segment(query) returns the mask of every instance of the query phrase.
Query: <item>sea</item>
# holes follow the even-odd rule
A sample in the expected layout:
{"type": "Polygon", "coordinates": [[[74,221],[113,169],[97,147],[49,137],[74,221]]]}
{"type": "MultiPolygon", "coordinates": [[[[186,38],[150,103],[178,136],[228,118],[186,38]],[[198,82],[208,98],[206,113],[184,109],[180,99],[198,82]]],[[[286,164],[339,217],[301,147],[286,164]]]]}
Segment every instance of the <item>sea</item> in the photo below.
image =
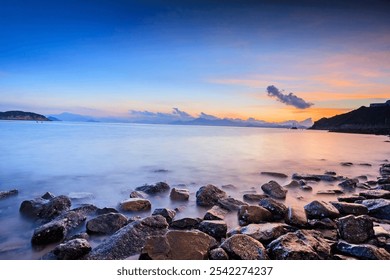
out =
{"type": "MultiPolygon", "coordinates": [[[[115,123],[8,121],[0,121],[0,191],[15,189],[19,190],[19,195],[0,200],[0,259],[38,259],[54,248],[55,244],[41,248],[32,247],[31,239],[36,223],[21,216],[19,210],[21,202],[39,197],[48,192],[58,195],[68,195],[72,200],[72,208],[87,204],[93,204],[99,207],[110,207],[117,208],[120,201],[125,200],[136,187],[163,181],[171,186],[190,190],[189,202],[172,202],[167,194],[150,197],[152,208],[149,212],[123,213],[129,217],[149,215],[157,208],[181,209],[175,218],[192,217],[202,217],[207,209],[196,205],[196,192],[201,186],[212,184],[225,190],[229,196],[242,200],[245,193],[262,193],[261,186],[273,179],[282,185],[290,183],[293,174],[323,174],[330,170],[342,176],[353,178],[364,175],[369,180],[375,180],[379,175],[380,165],[390,159],[390,145],[388,136],[336,133],[324,131],[263,128],[163,125],[115,123]],[[278,172],[286,174],[289,178],[279,178],[261,174],[261,172],[278,172]],[[343,166],[341,162],[351,162],[352,166],[343,166]]],[[[338,182],[310,182],[313,191],[305,191],[298,188],[289,189],[284,203],[289,206],[302,207],[315,199],[335,201],[338,195],[318,195],[318,190],[339,189],[338,182]]],[[[229,230],[238,225],[236,213],[231,213],[227,219],[229,230]]],[[[95,246],[104,241],[107,236],[91,237],[91,245],[95,246]]],[[[75,232],[85,231],[85,224],[75,232]]]]}

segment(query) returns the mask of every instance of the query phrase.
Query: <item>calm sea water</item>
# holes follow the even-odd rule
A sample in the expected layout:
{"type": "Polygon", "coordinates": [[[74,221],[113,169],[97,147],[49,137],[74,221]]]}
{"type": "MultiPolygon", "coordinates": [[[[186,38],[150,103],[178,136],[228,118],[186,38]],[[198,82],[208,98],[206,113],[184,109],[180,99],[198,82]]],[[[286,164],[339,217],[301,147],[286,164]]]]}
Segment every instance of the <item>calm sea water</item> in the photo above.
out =
{"type": "MultiPolygon", "coordinates": [[[[351,177],[365,175],[370,179],[376,179],[380,164],[390,158],[390,149],[385,136],[329,133],[322,131],[252,128],[185,126],[90,123],[0,121],[0,191],[16,188],[20,191],[18,196],[0,200],[0,259],[37,259],[53,247],[48,247],[42,250],[31,249],[30,241],[35,224],[20,217],[19,212],[20,202],[40,196],[48,190],[58,196],[62,194],[76,196],[81,192],[91,193],[85,198],[73,200],[73,207],[86,203],[92,203],[100,207],[116,207],[121,200],[128,198],[130,192],[140,185],[164,181],[172,186],[183,185],[191,191],[190,201],[185,203],[173,203],[166,197],[151,198],[153,208],[186,206],[178,217],[202,217],[206,209],[196,207],[195,192],[203,185],[210,183],[220,187],[232,183],[237,189],[227,191],[231,196],[241,200],[244,193],[256,191],[262,194],[261,185],[273,179],[283,185],[290,183],[292,173],[312,173],[321,174],[327,171],[335,171],[339,175],[351,177]],[[259,174],[262,170],[280,172],[290,175],[289,179],[277,179],[259,174]],[[339,164],[346,161],[355,163],[352,167],[344,167],[339,164]],[[373,166],[359,165],[366,162],[373,166]]],[[[302,206],[319,196],[315,193],[320,189],[337,188],[337,184],[320,183],[312,185],[314,191],[289,190],[285,204],[302,206]]],[[[228,221],[230,227],[237,226],[236,215],[231,215],[228,221]]],[[[321,196],[326,200],[335,200],[337,197],[321,196]]],[[[92,243],[97,244],[102,240],[95,238],[92,243]]],[[[138,213],[126,213],[129,217],[138,213]]]]}

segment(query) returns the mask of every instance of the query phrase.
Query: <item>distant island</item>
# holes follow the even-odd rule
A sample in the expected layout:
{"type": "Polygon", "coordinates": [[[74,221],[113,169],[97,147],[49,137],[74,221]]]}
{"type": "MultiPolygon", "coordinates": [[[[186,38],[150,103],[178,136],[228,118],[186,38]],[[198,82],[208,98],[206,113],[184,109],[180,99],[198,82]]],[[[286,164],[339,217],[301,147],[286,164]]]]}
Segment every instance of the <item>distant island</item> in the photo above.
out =
{"type": "Polygon", "coordinates": [[[20,120],[39,121],[50,121],[49,119],[42,115],[30,112],[18,111],[8,111],[4,112],[0,112],[0,120],[20,120]]]}
{"type": "Polygon", "coordinates": [[[363,106],[355,110],[329,118],[323,118],[315,122],[310,129],[327,130],[334,132],[359,133],[367,134],[390,135],[390,99],[386,103],[373,103],[368,107],[363,106]]]}

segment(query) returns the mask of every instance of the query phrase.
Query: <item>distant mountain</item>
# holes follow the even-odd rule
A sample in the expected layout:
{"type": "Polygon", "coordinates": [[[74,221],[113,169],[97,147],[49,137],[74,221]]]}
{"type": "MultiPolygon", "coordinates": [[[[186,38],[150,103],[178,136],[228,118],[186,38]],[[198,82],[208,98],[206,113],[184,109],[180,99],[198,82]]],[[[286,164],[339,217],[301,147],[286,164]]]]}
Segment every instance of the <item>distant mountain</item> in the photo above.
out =
{"type": "Polygon", "coordinates": [[[390,106],[367,107],[363,106],[362,107],[347,113],[339,115],[329,118],[323,118],[315,122],[311,129],[326,130],[334,132],[362,133],[367,134],[375,134],[390,135],[390,106]]]}
{"type": "Polygon", "coordinates": [[[48,116],[48,118],[54,118],[59,121],[81,122],[99,122],[94,117],[83,115],[70,113],[68,112],[64,112],[60,114],[53,114],[48,116]]]}
{"type": "Polygon", "coordinates": [[[30,112],[18,111],[8,111],[4,112],[0,112],[0,120],[23,120],[42,121],[50,121],[49,119],[42,115],[30,112]]]}

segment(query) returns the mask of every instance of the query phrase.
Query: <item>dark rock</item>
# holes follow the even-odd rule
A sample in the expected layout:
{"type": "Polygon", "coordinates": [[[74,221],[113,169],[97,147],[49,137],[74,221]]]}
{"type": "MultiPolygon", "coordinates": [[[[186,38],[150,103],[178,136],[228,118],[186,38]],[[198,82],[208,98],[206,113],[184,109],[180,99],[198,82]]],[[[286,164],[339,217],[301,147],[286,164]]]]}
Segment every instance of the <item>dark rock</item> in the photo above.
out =
{"type": "Polygon", "coordinates": [[[372,188],[367,184],[363,183],[357,183],[356,186],[356,188],[364,189],[369,190],[372,188]]]}
{"type": "Polygon", "coordinates": [[[115,209],[113,208],[109,208],[106,207],[99,209],[96,210],[96,214],[99,215],[101,215],[111,213],[117,213],[119,212],[115,209]]]}
{"type": "Polygon", "coordinates": [[[49,200],[54,198],[55,196],[55,195],[49,192],[46,192],[45,194],[40,197],[44,199],[46,200],[49,200]]]}
{"type": "Polygon", "coordinates": [[[317,229],[336,229],[337,227],[337,225],[335,221],[329,218],[325,218],[323,219],[316,219],[308,220],[308,223],[312,228],[317,229]]]}
{"type": "Polygon", "coordinates": [[[196,195],[196,199],[197,205],[202,206],[212,206],[217,205],[218,201],[221,199],[226,197],[226,193],[222,190],[213,185],[210,184],[206,186],[202,186],[197,192],[196,195]]]}
{"type": "Polygon", "coordinates": [[[95,215],[98,209],[95,205],[90,204],[86,204],[79,207],[72,209],[72,211],[78,212],[84,215],[95,215]]]}
{"type": "Polygon", "coordinates": [[[211,250],[209,254],[209,258],[212,260],[228,260],[229,258],[227,253],[221,248],[217,248],[212,250],[211,250]]]}
{"type": "Polygon", "coordinates": [[[85,255],[89,253],[91,250],[91,246],[87,240],[83,239],[74,239],[59,245],[54,248],[53,252],[55,256],[56,254],[57,259],[64,260],[76,260],[81,258],[85,255]]]}
{"type": "Polygon", "coordinates": [[[176,216],[176,211],[166,208],[158,208],[157,210],[156,208],[152,214],[153,215],[160,215],[164,217],[167,221],[168,224],[170,224],[175,216],[176,216]]]}
{"type": "Polygon", "coordinates": [[[146,199],[150,196],[148,194],[142,191],[132,191],[129,196],[131,198],[137,198],[146,199]]]}
{"type": "Polygon", "coordinates": [[[186,217],[188,218],[184,218],[177,220],[172,221],[170,225],[170,228],[175,229],[186,230],[197,229],[202,219],[198,218],[190,218],[186,217]]]}
{"type": "Polygon", "coordinates": [[[328,175],[335,176],[338,174],[336,172],[332,171],[327,171],[323,174],[328,175]]]}
{"type": "Polygon", "coordinates": [[[362,201],[362,205],[366,206],[368,208],[368,212],[370,216],[380,219],[383,219],[390,220],[390,201],[385,199],[370,199],[362,201]]]}
{"type": "Polygon", "coordinates": [[[203,260],[208,258],[209,253],[212,248],[216,247],[216,243],[215,239],[204,233],[199,231],[168,231],[165,235],[151,236],[147,239],[141,255],[139,259],[164,260],[203,260]]]}
{"type": "Polygon", "coordinates": [[[20,207],[20,211],[23,215],[34,218],[38,219],[39,218],[45,220],[51,220],[65,212],[69,210],[71,206],[71,202],[69,198],[65,196],[61,195],[53,198],[48,201],[41,198],[36,199],[32,200],[27,200],[22,202],[20,207]]]}
{"type": "Polygon", "coordinates": [[[335,202],[331,202],[332,205],[338,209],[341,215],[350,215],[350,214],[358,216],[359,215],[363,215],[368,214],[368,208],[363,205],[355,203],[335,202]]]}
{"type": "Polygon", "coordinates": [[[359,259],[368,260],[390,260],[390,253],[385,250],[386,249],[376,247],[376,246],[371,245],[367,244],[361,244],[357,245],[351,244],[348,243],[343,241],[339,241],[336,246],[337,250],[344,254],[349,255],[355,257],[359,259]]]}
{"type": "Polygon", "coordinates": [[[312,191],[313,188],[311,186],[307,185],[301,185],[300,188],[305,191],[312,191]]]}
{"type": "Polygon", "coordinates": [[[377,185],[377,181],[373,180],[370,180],[365,183],[371,186],[373,186],[377,185]]]}
{"type": "Polygon", "coordinates": [[[136,254],[140,254],[142,249],[145,245],[148,237],[158,235],[164,235],[167,231],[168,225],[165,218],[159,215],[157,216],[152,216],[130,223],[119,230],[113,235],[95,248],[85,257],[86,259],[103,260],[116,260],[125,259],[136,254]]]}
{"type": "Polygon", "coordinates": [[[293,179],[298,180],[314,181],[318,181],[317,182],[321,180],[317,175],[307,174],[300,174],[294,173],[292,176],[293,179]]]}
{"type": "Polygon", "coordinates": [[[107,213],[109,214],[104,214],[92,219],[87,222],[86,226],[87,230],[89,233],[98,234],[111,234],[115,232],[124,226],[128,223],[128,219],[123,215],[119,213],[107,213]]]}
{"type": "Polygon", "coordinates": [[[335,176],[326,174],[322,175],[314,175],[319,177],[317,178],[320,178],[321,181],[332,182],[339,180],[339,178],[335,176]]]}
{"type": "Polygon", "coordinates": [[[288,210],[287,215],[285,220],[287,224],[298,227],[306,227],[307,225],[307,218],[306,213],[303,209],[296,207],[289,207],[288,210]]]}
{"type": "Polygon", "coordinates": [[[359,243],[363,243],[374,236],[373,223],[368,217],[363,215],[356,217],[352,215],[347,216],[339,219],[337,223],[338,224],[338,228],[341,238],[348,242],[357,244],[359,243]]]}
{"type": "Polygon", "coordinates": [[[372,164],[368,163],[361,163],[358,165],[368,167],[372,167],[372,164]]]}
{"type": "Polygon", "coordinates": [[[299,230],[293,233],[288,233],[271,242],[268,246],[268,251],[272,259],[281,260],[318,260],[329,259],[331,250],[329,245],[322,235],[322,234],[317,231],[313,230],[299,230]]]}
{"type": "Polygon", "coordinates": [[[377,189],[379,190],[372,190],[361,192],[360,191],[359,196],[362,196],[368,199],[377,199],[381,198],[386,199],[390,199],[390,191],[385,190],[381,189],[377,189]]]}
{"type": "Polygon", "coordinates": [[[328,203],[323,201],[319,201],[315,200],[308,204],[304,206],[304,207],[306,214],[309,219],[319,219],[328,217],[331,218],[336,218],[340,215],[338,210],[332,205],[328,203]]]}
{"type": "Polygon", "coordinates": [[[387,184],[383,185],[378,186],[377,190],[378,189],[379,190],[383,190],[390,191],[390,184],[387,184]]]}
{"type": "Polygon", "coordinates": [[[226,184],[228,185],[222,185],[221,187],[222,189],[231,190],[237,190],[237,187],[231,184],[226,184]]]}
{"type": "Polygon", "coordinates": [[[249,236],[263,243],[268,243],[277,238],[285,234],[290,231],[295,231],[292,227],[282,223],[266,223],[262,224],[250,224],[246,226],[237,228],[229,231],[228,236],[232,236],[236,234],[244,234],[249,236]]]}
{"type": "Polygon", "coordinates": [[[337,185],[341,186],[339,187],[348,188],[356,188],[356,184],[360,182],[359,181],[358,179],[347,179],[337,185]]]}
{"type": "Polygon", "coordinates": [[[203,220],[199,225],[198,229],[203,232],[217,239],[218,240],[226,237],[227,229],[227,225],[224,221],[220,220],[203,220]]]}
{"type": "Polygon", "coordinates": [[[348,167],[353,165],[353,163],[349,162],[341,162],[340,164],[341,166],[345,166],[348,167]]]}
{"type": "Polygon", "coordinates": [[[269,221],[273,220],[272,219],[272,214],[266,209],[260,206],[254,206],[250,205],[252,206],[241,206],[238,212],[239,223],[242,227],[243,226],[253,223],[259,223],[269,221]]]}
{"type": "Polygon", "coordinates": [[[294,180],[292,180],[289,184],[284,186],[286,188],[297,188],[301,186],[301,185],[298,181],[294,180]]]}
{"type": "Polygon", "coordinates": [[[250,193],[252,194],[244,194],[243,197],[244,200],[250,202],[259,202],[261,199],[269,197],[267,196],[269,195],[262,194],[252,193],[254,194],[250,193]]]}
{"type": "Polygon", "coordinates": [[[275,181],[271,181],[261,186],[261,188],[264,192],[266,194],[272,197],[279,199],[285,199],[286,197],[287,190],[285,189],[281,186],[275,181]]]}
{"type": "Polygon", "coordinates": [[[337,200],[341,202],[351,203],[355,203],[356,201],[360,201],[365,199],[364,197],[355,195],[350,195],[352,196],[346,196],[338,197],[337,200]]]}
{"type": "Polygon", "coordinates": [[[359,175],[361,176],[357,176],[356,179],[364,181],[367,181],[368,179],[369,178],[365,175],[359,175]]]}
{"type": "Polygon", "coordinates": [[[380,168],[380,172],[381,176],[386,177],[390,176],[390,164],[383,164],[380,168]]]}
{"type": "Polygon", "coordinates": [[[285,218],[287,214],[288,209],[287,208],[284,204],[274,200],[275,199],[269,198],[265,198],[261,200],[260,199],[259,205],[264,208],[271,212],[272,215],[274,220],[280,220],[285,218]]]}
{"type": "Polygon", "coordinates": [[[17,195],[18,194],[18,190],[14,189],[13,190],[5,191],[0,191],[0,199],[3,199],[8,197],[17,195]]]}
{"type": "Polygon", "coordinates": [[[170,197],[173,201],[174,200],[184,201],[189,200],[189,196],[190,196],[189,190],[185,189],[180,189],[174,188],[171,190],[170,197]]]}
{"type": "Polygon", "coordinates": [[[159,182],[154,185],[144,185],[136,188],[135,190],[144,192],[150,195],[154,195],[162,193],[169,191],[170,187],[167,183],[163,182],[159,182]]]}
{"type": "Polygon", "coordinates": [[[333,195],[341,194],[345,193],[341,190],[337,189],[333,189],[331,190],[321,190],[316,193],[319,195],[333,195]]]}
{"type": "Polygon", "coordinates": [[[386,178],[381,178],[377,180],[377,184],[382,185],[386,184],[390,184],[390,176],[386,178]]]}
{"type": "Polygon", "coordinates": [[[121,210],[126,211],[141,211],[150,210],[151,208],[151,204],[149,200],[138,198],[131,198],[121,202],[119,206],[120,206],[121,210]]]}
{"type": "Polygon", "coordinates": [[[274,177],[282,179],[288,178],[288,176],[287,175],[283,173],[273,172],[261,172],[262,175],[271,176],[269,177],[274,177]]]}
{"type": "Polygon", "coordinates": [[[225,250],[231,259],[252,260],[265,260],[269,259],[265,248],[260,242],[249,236],[241,234],[236,234],[226,239],[221,245],[221,248],[225,250]]]}
{"type": "Polygon", "coordinates": [[[152,171],[155,173],[166,173],[171,172],[169,170],[165,169],[157,169],[152,171]]]}
{"type": "Polygon", "coordinates": [[[76,234],[66,238],[65,239],[64,241],[66,242],[74,239],[83,239],[87,240],[91,237],[87,234],[89,233],[83,232],[76,234]]]}
{"type": "Polygon", "coordinates": [[[218,200],[218,205],[223,208],[230,211],[234,210],[238,210],[241,206],[245,205],[249,205],[248,204],[239,200],[235,199],[231,197],[227,197],[229,198],[222,198],[218,200]]]}
{"type": "Polygon", "coordinates": [[[216,206],[214,206],[206,212],[204,218],[204,220],[224,220],[225,217],[228,212],[227,210],[220,208],[222,207],[216,206]]]}

